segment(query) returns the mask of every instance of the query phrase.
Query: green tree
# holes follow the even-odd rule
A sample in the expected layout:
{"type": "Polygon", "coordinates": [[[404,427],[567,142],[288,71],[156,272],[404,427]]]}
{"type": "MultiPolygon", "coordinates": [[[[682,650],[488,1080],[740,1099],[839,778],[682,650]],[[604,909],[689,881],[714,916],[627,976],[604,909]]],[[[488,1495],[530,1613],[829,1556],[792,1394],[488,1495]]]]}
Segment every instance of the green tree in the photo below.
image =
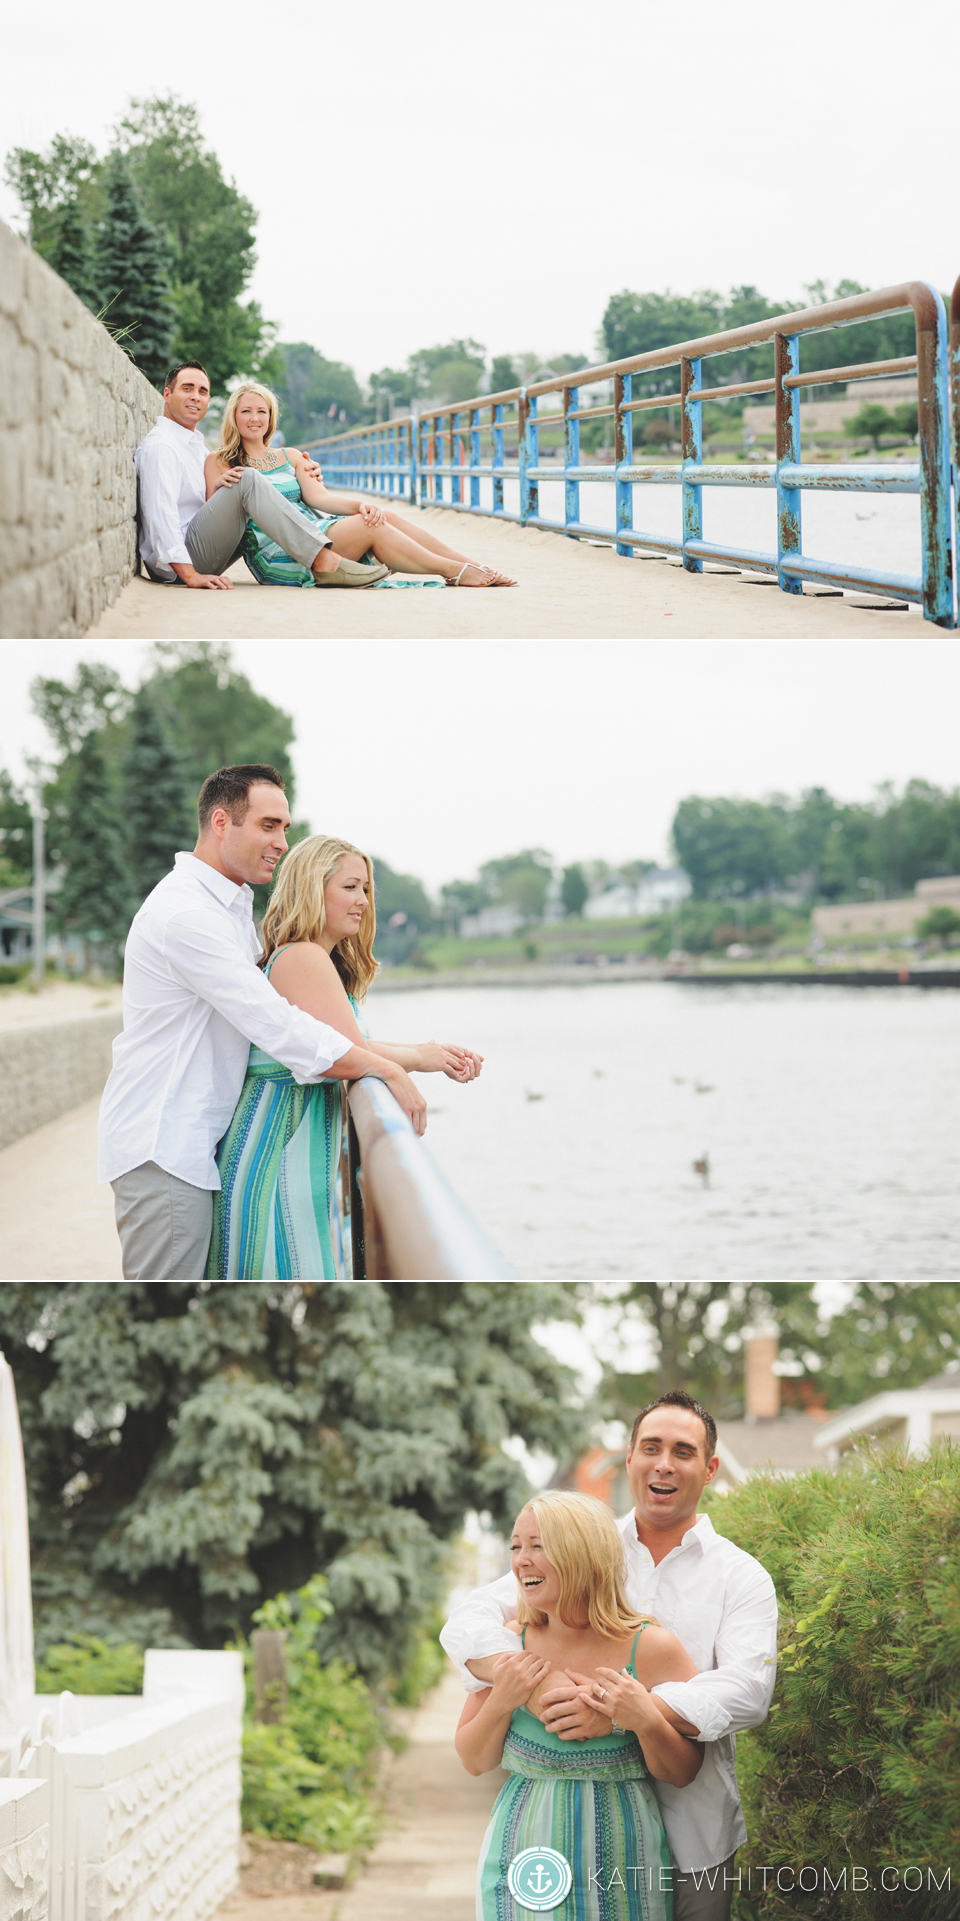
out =
{"type": "Polygon", "coordinates": [[[255,208],[223,174],[218,158],[203,144],[197,107],[170,95],[131,100],[130,111],[119,123],[116,134],[150,218],[164,230],[171,255],[177,320],[174,358],[199,358],[209,372],[213,392],[223,392],[237,376],[260,377],[270,382],[282,371],[272,346],[275,331],[255,301],[239,302],[255,266],[255,208]]]}
{"type": "Polygon", "coordinates": [[[92,729],[116,730],[127,713],[131,697],[118,672],[103,662],[81,660],[78,664],[73,683],[39,676],[30,685],[31,706],[51,735],[62,756],[76,753],[82,741],[92,729]]]}
{"type": "Polygon", "coordinates": [[[896,431],[907,436],[911,440],[916,439],[918,434],[919,418],[918,405],[914,401],[896,405],[892,410],[892,417],[896,431]]]}
{"type": "Polygon", "coordinates": [[[374,859],[377,918],[386,922],[394,913],[405,912],[421,933],[430,930],[434,924],[434,913],[422,882],[415,877],[397,872],[379,856],[374,859]]]}
{"type": "Polygon", "coordinates": [[[940,904],[931,908],[916,924],[915,932],[923,940],[938,940],[944,947],[957,945],[957,938],[960,934],[960,916],[955,909],[946,904],[940,904]]]}
{"type": "Polygon", "coordinates": [[[128,862],[133,884],[133,899],[138,906],[172,867],[175,853],[192,848],[196,835],[196,824],[183,757],[169,742],[149,687],[143,686],[136,692],[130,708],[129,734],[122,766],[123,816],[127,833],[128,862]]]}
{"type": "Polygon", "coordinates": [[[188,791],[195,796],[207,775],[223,765],[262,762],[275,766],[283,778],[291,807],[296,787],[290,751],[295,730],[290,715],[254,690],[248,678],[233,666],[228,644],[194,642],[190,643],[157,643],[154,650],[155,667],[146,684],[157,705],[170,744],[182,756],[188,791]]]}
{"type": "Polygon", "coordinates": [[[865,437],[871,440],[876,451],[879,451],[881,435],[894,433],[898,430],[896,421],[886,407],[874,402],[867,402],[848,423],[848,431],[851,435],[865,437]]]}
{"type": "MultiPolygon", "coordinates": [[[[469,366],[475,374],[474,394],[484,372],[486,361],[486,349],[473,339],[456,339],[445,344],[420,350],[410,356],[408,364],[417,394],[432,394],[432,382],[441,370],[456,366],[461,368],[469,366]]],[[[469,398],[469,393],[458,397],[469,398]]],[[[436,395],[440,399],[446,395],[436,395]]]]}
{"type": "Polygon", "coordinates": [[[440,892],[441,908],[446,925],[458,935],[463,918],[481,912],[490,902],[490,890],[479,881],[454,880],[443,885],[440,892]]]}
{"type": "Polygon", "coordinates": [[[56,919],[61,930],[80,937],[86,949],[113,950],[123,942],[129,925],[133,902],[119,792],[100,747],[98,732],[91,730],[62,769],[58,795],[60,816],[56,838],[57,855],[66,869],[61,889],[54,898],[56,919]]]}
{"type": "Polygon", "coordinates": [[[526,849],[516,855],[501,857],[487,862],[479,869],[481,882],[488,891],[490,898],[514,908],[528,923],[542,919],[552,872],[552,858],[544,849],[526,849]]]}
{"type": "Polygon", "coordinates": [[[787,806],[780,798],[767,802],[735,799],[692,796],[680,802],[671,827],[678,861],[689,876],[696,899],[739,893],[752,894],[782,885],[792,871],[792,851],[787,806]]]}
{"type": "Polygon", "coordinates": [[[563,869],[561,888],[561,901],[565,914],[575,917],[580,916],[589,894],[589,888],[581,866],[577,863],[563,869]]]}
{"type": "Polygon", "coordinates": [[[519,377],[511,356],[507,355],[494,356],[491,363],[490,382],[490,392],[494,394],[510,390],[520,384],[519,377]]]}
{"type": "Polygon", "coordinates": [[[29,803],[6,769],[0,769],[0,887],[17,886],[29,879],[32,869],[32,815],[29,803]]]}
{"type": "Polygon", "coordinates": [[[89,224],[78,196],[73,196],[61,207],[56,235],[46,256],[50,264],[92,312],[99,314],[102,304],[96,281],[96,268],[89,224]]]}
{"type": "Polygon", "coordinates": [[[573,1290],[552,1284],[128,1283],[19,1283],[0,1290],[0,1339],[14,1373],[21,1413],[31,1500],[34,1601],[41,1647],[87,1632],[138,1640],[144,1627],[216,1647],[234,1623],[245,1629],[258,1602],[325,1572],[335,1610],[319,1629],[320,1659],[345,1658],[373,1678],[399,1672],[421,1625],[443,1592],[445,1551],[470,1507],[507,1526],[526,1494],[525,1475],[503,1445],[513,1436],[563,1454],[584,1439],[583,1414],[570,1403],[571,1377],[531,1335],[535,1322],[576,1313],[573,1290]]]}
{"type": "Polygon", "coordinates": [[[104,215],[96,236],[94,273],[110,330],[123,332],[123,346],[149,380],[160,388],[170,363],[176,323],[170,283],[170,255],[161,231],[148,220],[127,164],[120,154],[112,153],[104,168],[104,215]]]}
{"type": "Polygon", "coordinates": [[[281,424],[287,441],[294,443],[328,437],[364,419],[369,411],[353,371],[343,363],[327,360],[313,348],[302,342],[278,346],[277,355],[283,369],[281,379],[274,384],[281,403],[281,424]]]}
{"type": "Polygon", "coordinates": [[[66,209],[77,202],[88,231],[99,217],[101,196],[100,165],[94,147],[84,139],[66,134],[57,134],[46,154],[23,148],[13,148],[4,162],[4,178],[19,200],[27,221],[29,241],[35,250],[56,266],[54,255],[61,241],[62,221],[66,209]]]}

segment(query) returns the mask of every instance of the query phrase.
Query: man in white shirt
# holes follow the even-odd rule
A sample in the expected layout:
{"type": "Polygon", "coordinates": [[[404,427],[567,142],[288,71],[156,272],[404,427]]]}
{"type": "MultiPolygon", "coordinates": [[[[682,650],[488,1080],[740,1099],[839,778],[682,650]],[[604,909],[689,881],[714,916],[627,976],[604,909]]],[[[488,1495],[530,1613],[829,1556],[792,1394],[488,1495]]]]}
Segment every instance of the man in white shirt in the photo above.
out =
{"type": "Polygon", "coordinates": [[[253,519],[276,544],[317,575],[337,575],[336,585],[369,586],[389,572],[385,566],[371,567],[335,554],[329,540],[260,473],[251,467],[229,469],[207,501],[204,463],[209,452],[199,428],[210,402],[209,378],[199,362],[187,362],[166,374],[163,413],[136,451],[140,526],[139,552],[152,578],[170,584],[178,581],[191,588],[232,589],[226,569],[240,557],[246,525],[253,519]]]}
{"type": "MultiPolygon", "coordinates": [[[[638,1414],[625,1461],[635,1508],[622,1522],[629,1604],[676,1634],[700,1670],[692,1681],[663,1683],[652,1691],[660,1712],[683,1733],[705,1743],[703,1764],[694,1782],[684,1788],[655,1784],[673,1854],[674,1921],[727,1921],[737,1883],[733,1854],[746,1836],[735,1774],[735,1732],[760,1725],[768,1713],[775,1677],[777,1610],[773,1581],[758,1562],[715,1532],[708,1516],[697,1515],[699,1496],[718,1471],[715,1421],[700,1405],[679,1389],[665,1394],[638,1414]]],[[[439,1638],[470,1692],[490,1683],[497,1655],[518,1650],[520,1640],[503,1625],[516,1613],[517,1585],[512,1573],[475,1592],[454,1610],[439,1638]]],[[[563,1738],[580,1740],[608,1734],[613,1723],[602,1714],[599,1686],[571,1673],[544,1696],[543,1722],[563,1738]],[[586,1684],[597,1709],[588,1708],[577,1690],[586,1684]]]]}
{"type": "Polygon", "coordinates": [[[251,1041],[285,1065],[302,1085],[328,1077],[351,1081],[370,1074],[385,1081],[419,1134],[425,1129],[426,1101],[401,1067],[361,1047],[281,997],[257,966],[260,948],[253,924],[253,886],[268,884],[285,849],[290,818],[280,774],[266,764],[222,768],[204,783],[198,802],[199,836],[193,853],[177,853],[174,870],[153,889],[133,919],[124,954],[123,1031],[113,1044],[113,1065],[100,1106],[98,1179],[113,1184],[125,1279],[196,1279],[204,1276],[212,1224],[212,1195],[221,1185],[214,1155],[240,1097],[251,1041]]]}

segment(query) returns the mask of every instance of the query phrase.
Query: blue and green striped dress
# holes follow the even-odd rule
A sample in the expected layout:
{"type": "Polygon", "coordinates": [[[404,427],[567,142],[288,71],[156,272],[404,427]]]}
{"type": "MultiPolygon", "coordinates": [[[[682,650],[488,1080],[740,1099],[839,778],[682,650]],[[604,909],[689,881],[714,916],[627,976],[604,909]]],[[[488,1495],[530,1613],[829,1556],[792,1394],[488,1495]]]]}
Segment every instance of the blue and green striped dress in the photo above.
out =
{"type": "MultiPolygon", "coordinates": [[[[222,1187],[214,1196],[213,1226],[206,1275],[207,1279],[350,1279],[352,1271],[339,1172],[341,1138],[341,1090],[336,1080],[298,1085],[289,1069],[252,1044],[243,1089],[217,1155],[222,1187]]],[[[361,1031],[365,1027],[351,996],[361,1031]]],[[[267,977],[279,951],[267,963],[267,977]]]]}
{"type": "MultiPolygon", "coordinates": [[[[559,1851],[570,1864],[574,1878],[569,1894],[550,1914],[550,1921],[672,1921],[671,1857],[658,1802],[635,1734],[631,1731],[579,1742],[567,1741],[550,1732],[524,1707],[513,1712],[503,1749],[502,1765],[510,1774],[495,1803],[482,1846],[477,1878],[476,1921],[526,1921],[530,1910],[517,1904],[506,1885],[511,1861],[526,1848],[542,1845],[559,1851]]],[[[627,1672],[634,1673],[632,1656],[627,1672]]]]}
{"type": "MultiPolygon", "coordinates": [[[[316,584],[312,571],[289,555],[265,534],[255,522],[249,521],[245,533],[242,553],[245,563],[259,584],[289,585],[311,588],[316,584]]],[[[304,517],[316,523],[318,533],[325,535],[342,515],[323,515],[303,501],[294,467],[285,456],[284,463],[274,468],[260,471],[304,517]]],[[[362,557],[363,564],[377,565],[376,558],[371,548],[362,557]]]]}

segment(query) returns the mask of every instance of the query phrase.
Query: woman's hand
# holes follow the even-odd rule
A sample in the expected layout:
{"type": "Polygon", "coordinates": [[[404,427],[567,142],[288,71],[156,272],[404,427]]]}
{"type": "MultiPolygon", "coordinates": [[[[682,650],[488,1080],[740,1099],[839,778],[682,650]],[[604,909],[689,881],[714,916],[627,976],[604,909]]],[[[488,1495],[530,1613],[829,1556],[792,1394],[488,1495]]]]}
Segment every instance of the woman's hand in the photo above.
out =
{"type": "Polygon", "coordinates": [[[618,1671],[598,1666],[596,1680],[577,1689],[586,1706],[638,1732],[649,1725],[651,1712],[656,1713],[649,1691],[624,1670],[618,1671]]]}
{"type": "Polygon", "coordinates": [[[359,508],[359,515],[365,526],[372,529],[386,524],[387,520],[386,511],[378,506],[367,503],[362,503],[359,508]]]}
{"type": "Polygon", "coordinates": [[[481,1070],[483,1057],[457,1045],[432,1042],[421,1044],[418,1048],[417,1072],[442,1072],[452,1079],[462,1083],[475,1079],[481,1070]]]}
{"type": "Polygon", "coordinates": [[[515,1708],[525,1705],[550,1670],[549,1662],[531,1652],[503,1653],[495,1661],[491,1701],[498,1712],[512,1712],[515,1708]]]}

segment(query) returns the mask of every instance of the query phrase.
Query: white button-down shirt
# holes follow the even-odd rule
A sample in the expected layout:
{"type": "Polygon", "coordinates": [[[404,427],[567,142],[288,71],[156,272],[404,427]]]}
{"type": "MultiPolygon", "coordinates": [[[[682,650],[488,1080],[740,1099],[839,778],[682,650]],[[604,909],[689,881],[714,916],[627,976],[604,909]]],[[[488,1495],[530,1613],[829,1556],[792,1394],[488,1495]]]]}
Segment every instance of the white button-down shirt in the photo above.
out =
{"type": "Polygon", "coordinates": [[[204,465],[209,450],[199,429],[188,429],[162,415],[137,449],[134,457],[138,477],[141,532],[139,551],[150,571],[171,584],[176,578],[172,563],[193,565],[184,539],[189,525],[206,500],[204,465]]]}
{"type": "MultiPolygon", "coordinates": [[[[699,1670],[694,1680],[661,1684],[653,1689],[677,1714],[697,1727],[706,1744],[702,1766],[695,1780],[684,1789],[654,1782],[673,1856],[679,1870],[696,1870],[722,1863],[746,1837],[735,1773],[735,1731],[761,1725],[768,1712],[775,1679],[777,1608],[773,1580],[759,1562],[716,1532],[704,1514],[657,1566],[637,1536],[633,1511],[618,1523],[623,1536],[627,1571],[626,1597],[633,1610],[650,1615],[676,1635],[699,1670]]],[[[519,1648],[518,1637],[505,1631],[503,1623],[517,1611],[518,1587],[512,1572],[473,1593],[453,1611],[439,1638],[470,1692],[483,1686],[464,1665],[465,1661],[519,1648]]]]}
{"type": "Polygon", "coordinates": [[[353,1045],[348,1038],[284,1000],[256,966],[260,950],[253,924],[253,889],[237,885],[191,853],[180,852],[173,869],[147,897],[132,922],[124,953],[123,1032],[113,1043],[114,1064],[103,1095],[99,1123],[99,1181],[112,1181],[149,1160],[197,1188],[220,1189],[214,1153],[235,1109],[244,1080],[251,1041],[287,1067],[301,1084],[317,1081],[353,1045]]]}

